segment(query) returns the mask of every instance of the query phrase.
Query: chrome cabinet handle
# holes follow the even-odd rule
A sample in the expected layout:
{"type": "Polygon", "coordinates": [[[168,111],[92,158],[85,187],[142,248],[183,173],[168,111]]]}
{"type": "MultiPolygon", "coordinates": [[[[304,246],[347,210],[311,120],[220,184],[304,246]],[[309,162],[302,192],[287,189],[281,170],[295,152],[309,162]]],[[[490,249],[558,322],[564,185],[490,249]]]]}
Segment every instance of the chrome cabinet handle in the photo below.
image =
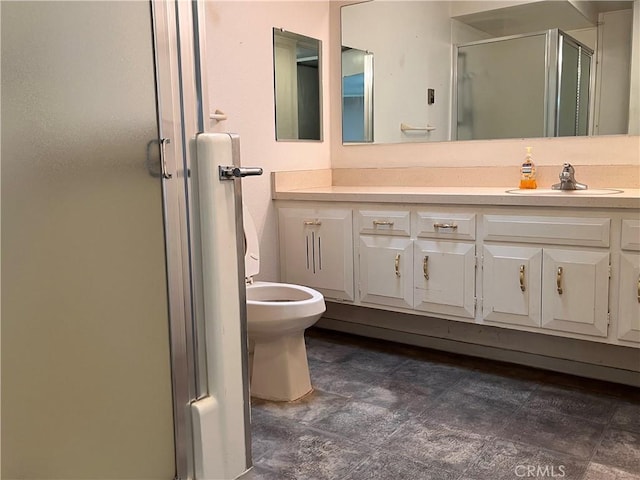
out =
{"type": "Polygon", "coordinates": [[[429,256],[425,256],[423,262],[423,270],[424,278],[429,281],[428,264],[429,256]]]}
{"type": "Polygon", "coordinates": [[[307,220],[302,223],[306,226],[318,226],[322,225],[322,222],[320,220],[316,219],[314,220],[307,220]]]}
{"type": "Polygon", "coordinates": [[[458,230],[456,229],[458,228],[457,224],[439,223],[434,223],[433,226],[435,230],[444,229],[458,230]]]}
{"type": "Polygon", "coordinates": [[[521,291],[523,292],[526,290],[525,283],[525,265],[523,264],[524,265],[520,265],[519,272],[519,282],[521,291]]]}
{"type": "Polygon", "coordinates": [[[373,220],[373,222],[372,222],[374,226],[393,226],[394,224],[394,222],[392,221],[380,220],[373,220]]]}
{"type": "Polygon", "coordinates": [[[400,254],[398,253],[395,258],[395,274],[398,278],[399,277],[401,276],[400,271],[400,254]]]}
{"type": "Polygon", "coordinates": [[[557,272],[556,281],[557,287],[557,291],[560,295],[563,293],[562,282],[563,271],[563,267],[558,267],[557,272]]]}

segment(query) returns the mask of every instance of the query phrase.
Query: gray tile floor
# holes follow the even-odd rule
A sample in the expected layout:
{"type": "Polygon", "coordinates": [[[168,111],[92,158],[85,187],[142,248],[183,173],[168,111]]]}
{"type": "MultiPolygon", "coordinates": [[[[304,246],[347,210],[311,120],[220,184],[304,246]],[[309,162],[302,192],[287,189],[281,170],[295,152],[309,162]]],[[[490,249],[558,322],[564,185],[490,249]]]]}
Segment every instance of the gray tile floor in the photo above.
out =
{"type": "Polygon", "coordinates": [[[640,390],[618,385],[473,358],[315,329],[307,330],[307,349],[314,392],[297,402],[281,403],[252,400],[253,468],[242,480],[328,479],[333,480],[491,480],[557,478],[568,480],[640,480],[640,390]]]}

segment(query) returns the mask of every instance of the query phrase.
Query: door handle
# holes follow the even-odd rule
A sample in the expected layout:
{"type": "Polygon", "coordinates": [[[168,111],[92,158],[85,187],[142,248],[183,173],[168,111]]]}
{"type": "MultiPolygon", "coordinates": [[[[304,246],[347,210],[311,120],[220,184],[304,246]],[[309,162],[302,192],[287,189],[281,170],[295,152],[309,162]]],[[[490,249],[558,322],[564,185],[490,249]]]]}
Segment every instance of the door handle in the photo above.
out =
{"type": "Polygon", "coordinates": [[[163,138],[160,140],[161,152],[161,160],[162,178],[167,179],[171,179],[173,176],[173,174],[168,172],[166,164],[165,148],[167,144],[171,143],[170,138],[163,138]]]}
{"type": "Polygon", "coordinates": [[[523,264],[524,265],[520,265],[519,272],[519,282],[521,291],[523,292],[526,290],[525,283],[525,265],[523,264]]]}
{"type": "Polygon", "coordinates": [[[398,278],[399,277],[401,276],[400,269],[400,254],[398,253],[395,258],[394,267],[395,265],[395,274],[398,278]]]}
{"type": "Polygon", "coordinates": [[[232,180],[235,178],[239,178],[249,176],[258,176],[263,174],[263,169],[259,167],[246,167],[224,166],[219,166],[219,180],[232,180]]]}
{"type": "Polygon", "coordinates": [[[424,278],[429,281],[428,264],[429,256],[425,256],[423,262],[423,270],[424,278]]]}

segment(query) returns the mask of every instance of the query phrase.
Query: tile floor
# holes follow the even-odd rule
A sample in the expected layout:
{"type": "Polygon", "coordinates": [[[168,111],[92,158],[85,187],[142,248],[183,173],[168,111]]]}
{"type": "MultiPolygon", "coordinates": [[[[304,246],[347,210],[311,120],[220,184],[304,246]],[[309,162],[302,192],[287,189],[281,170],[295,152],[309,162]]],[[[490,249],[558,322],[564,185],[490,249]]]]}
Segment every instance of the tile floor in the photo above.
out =
{"type": "Polygon", "coordinates": [[[560,478],[567,480],[640,480],[640,389],[474,358],[332,332],[315,328],[307,331],[307,349],[314,392],[299,401],[287,404],[256,400],[252,402],[253,469],[241,478],[248,480],[324,479],[335,480],[490,480],[560,478]]]}

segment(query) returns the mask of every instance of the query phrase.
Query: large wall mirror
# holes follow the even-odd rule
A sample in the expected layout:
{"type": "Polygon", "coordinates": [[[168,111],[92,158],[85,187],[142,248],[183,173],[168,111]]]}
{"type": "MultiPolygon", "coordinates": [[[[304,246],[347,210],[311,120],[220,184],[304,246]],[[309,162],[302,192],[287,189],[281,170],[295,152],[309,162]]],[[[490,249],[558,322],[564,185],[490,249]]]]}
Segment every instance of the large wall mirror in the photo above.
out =
{"type": "Polygon", "coordinates": [[[319,40],[283,30],[279,28],[273,28],[274,85],[276,130],[276,140],[281,141],[313,140],[318,141],[322,140],[321,59],[321,44],[319,40]]]}
{"type": "MultiPolygon", "coordinates": [[[[510,1],[403,1],[372,0],[341,7],[341,29],[343,49],[375,53],[375,72],[372,79],[371,136],[375,143],[423,142],[454,140],[638,133],[629,129],[630,104],[640,102],[637,92],[640,78],[632,78],[632,59],[640,54],[631,50],[638,44],[632,1],[570,1],[566,0],[510,1]]],[[[345,115],[353,114],[344,109],[346,85],[343,79],[343,144],[353,144],[353,140],[344,135],[345,115]]]]}

